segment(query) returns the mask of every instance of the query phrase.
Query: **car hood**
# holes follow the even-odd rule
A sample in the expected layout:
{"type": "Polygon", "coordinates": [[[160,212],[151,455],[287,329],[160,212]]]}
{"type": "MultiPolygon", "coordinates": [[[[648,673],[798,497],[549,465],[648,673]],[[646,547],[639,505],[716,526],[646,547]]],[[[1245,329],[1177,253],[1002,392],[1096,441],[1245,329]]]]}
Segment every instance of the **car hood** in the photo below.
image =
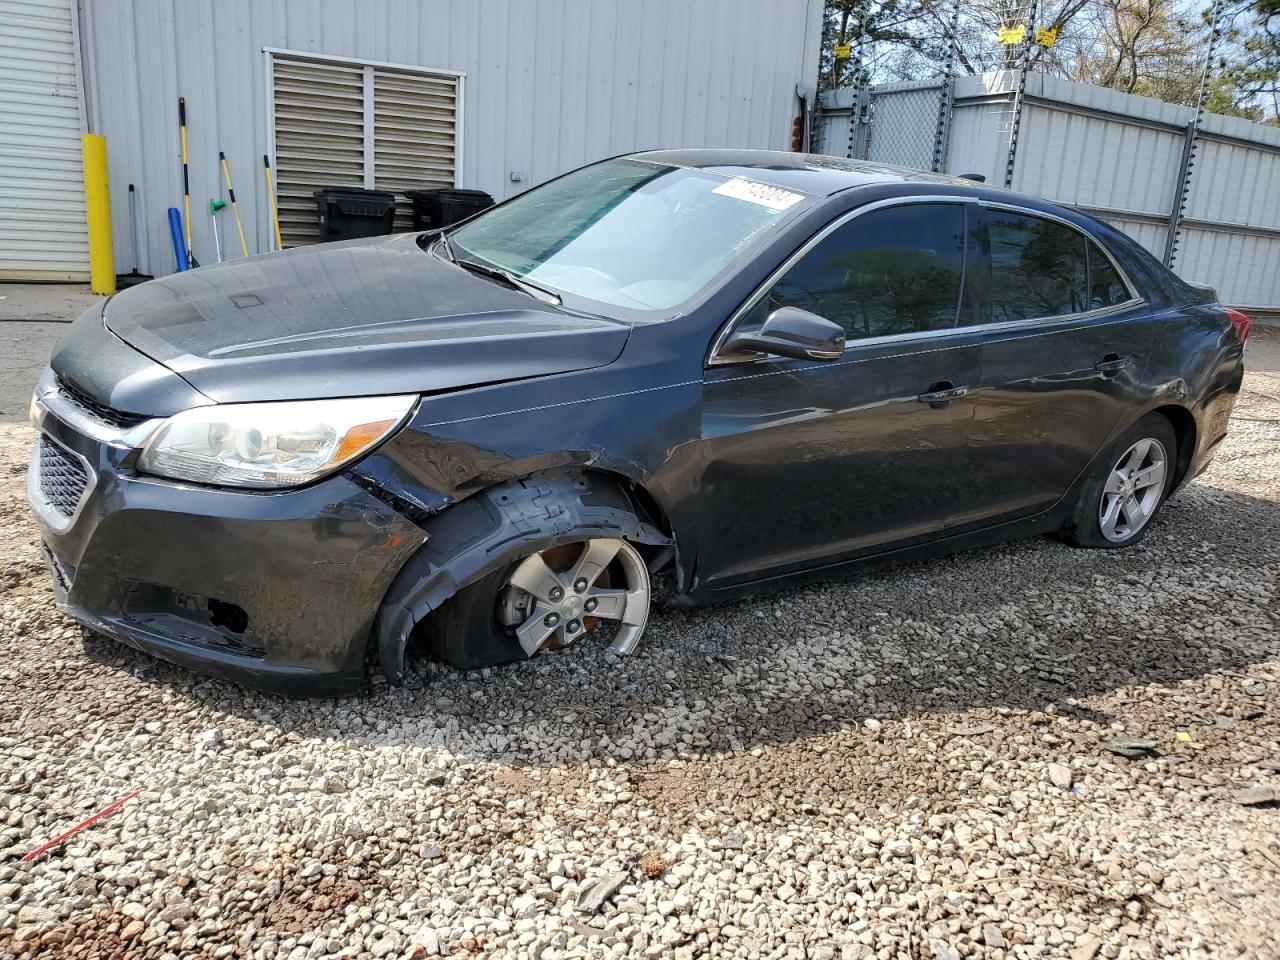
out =
{"type": "Polygon", "coordinates": [[[412,233],[307,247],[181,272],[134,287],[112,298],[104,312],[105,327],[130,346],[171,370],[213,401],[228,402],[432,392],[586,369],[610,363],[619,356],[631,329],[624,323],[565,311],[476,275],[421,249],[412,233]]]}

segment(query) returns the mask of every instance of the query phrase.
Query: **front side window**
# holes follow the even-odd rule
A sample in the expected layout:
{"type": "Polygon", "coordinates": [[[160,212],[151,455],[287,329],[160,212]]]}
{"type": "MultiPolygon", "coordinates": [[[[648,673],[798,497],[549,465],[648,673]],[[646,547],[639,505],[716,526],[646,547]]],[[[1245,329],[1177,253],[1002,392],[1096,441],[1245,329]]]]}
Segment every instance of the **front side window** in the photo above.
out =
{"type": "Polygon", "coordinates": [[[611,305],[641,311],[668,310],[688,301],[704,289],[723,268],[796,213],[812,205],[811,197],[744,178],[732,178],[702,171],[628,159],[599,163],[566,175],[477,217],[449,234],[456,255],[503,269],[544,287],[611,305]]]}
{"type": "Polygon", "coordinates": [[[958,204],[923,203],[890,207],[860,215],[822,240],[774,286],[769,295],[769,310],[791,305],[811,312],[844,326],[848,340],[947,329],[956,325],[964,273],[966,248],[964,207],[958,204]]]}
{"type": "Polygon", "coordinates": [[[1086,239],[1081,233],[1061,223],[1014,212],[992,210],[987,212],[988,238],[990,254],[993,321],[997,323],[1067,315],[1091,310],[1087,293],[1087,269],[1086,239]]]}

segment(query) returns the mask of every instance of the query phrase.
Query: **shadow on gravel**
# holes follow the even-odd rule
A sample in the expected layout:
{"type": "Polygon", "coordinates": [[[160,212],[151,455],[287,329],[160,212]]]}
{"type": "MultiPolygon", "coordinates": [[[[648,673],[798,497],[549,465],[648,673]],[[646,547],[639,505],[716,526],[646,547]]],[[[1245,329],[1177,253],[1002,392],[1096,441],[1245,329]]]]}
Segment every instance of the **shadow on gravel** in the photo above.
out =
{"type": "MultiPolygon", "coordinates": [[[[703,755],[782,744],[857,727],[867,718],[890,720],[995,708],[1041,711],[1047,704],[1106,725],[1113,716],[1065,703],[1133,685],[1171,685],[1212,672],[1232,671],[1280,654],[1280,616],[1275,605],[1275,575],[1280,562],[1280,503],[1198,484],[1184,491],[1141,545],[1122,551],[1075,550],[1048,539],[1028,540],[810,586],[714,608],[655,613],[638,657],[612,662],[588,646],[469,676],[419,660],[423,689],[406,691],[379,684],[365,697],[338,701],[292,701],[197,677],[97,638],[86,639],[87,656],[240,716],[306,737],[333,737],[374,744],[401,738],[442,747],[476,760],[549,767],[608,757],[643,765],[655,756],[615,754],[614,743],[639,739],[642,747],[703,755]]],[[[1271,709],[1258,683],[1256,709],[1271,709]]]]}

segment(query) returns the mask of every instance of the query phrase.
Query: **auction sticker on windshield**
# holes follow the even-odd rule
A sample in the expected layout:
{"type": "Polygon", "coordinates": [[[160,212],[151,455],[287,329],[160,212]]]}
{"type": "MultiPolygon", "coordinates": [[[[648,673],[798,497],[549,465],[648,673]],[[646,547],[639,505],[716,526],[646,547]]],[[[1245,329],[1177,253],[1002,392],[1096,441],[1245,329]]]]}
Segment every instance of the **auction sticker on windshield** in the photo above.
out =
{"type": "Polygon", "coordinates": [[[799,194],[744,178],[733,178],[713,189],[713,193],[731,197],[764,206],[777,211],[785,210],[804,199],[803,195],[799,194]]]}

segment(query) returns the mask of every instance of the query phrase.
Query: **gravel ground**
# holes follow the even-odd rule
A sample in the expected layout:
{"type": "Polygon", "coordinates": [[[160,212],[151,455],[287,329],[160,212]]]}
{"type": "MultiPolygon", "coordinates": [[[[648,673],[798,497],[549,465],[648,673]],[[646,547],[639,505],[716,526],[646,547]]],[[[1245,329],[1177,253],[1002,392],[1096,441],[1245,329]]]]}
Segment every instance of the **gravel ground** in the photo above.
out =
{"type": "Polygon", "coordinates": [[[655,615],[639,656],[615,663],[586,648],[470,676],[422,666],[428,685],[417,692],[377,685],[368,697],[332,702],[289,702],[201,678],[85,634],[54,611],[21,495],[29,428],[0,426],[0,956],[69,957],[703,957],[1275,957],[1280,936],[1280,809],[1265,791],[1280,791],[1280,362],[1280,337],[1261,329],[1252,348],[1272,358],[1249,374],[1230,437],[1210,472],[1180,495],[1140,547],[1124,552],[1079,551],[1039,538],[708,610],[655,615]],[[138,796],[32,863],[17,858],[133,790],[138,796]],[[1106,750],[1115,736],[1150,738],[1155,750],[1131,760],[1106,750]]]}

